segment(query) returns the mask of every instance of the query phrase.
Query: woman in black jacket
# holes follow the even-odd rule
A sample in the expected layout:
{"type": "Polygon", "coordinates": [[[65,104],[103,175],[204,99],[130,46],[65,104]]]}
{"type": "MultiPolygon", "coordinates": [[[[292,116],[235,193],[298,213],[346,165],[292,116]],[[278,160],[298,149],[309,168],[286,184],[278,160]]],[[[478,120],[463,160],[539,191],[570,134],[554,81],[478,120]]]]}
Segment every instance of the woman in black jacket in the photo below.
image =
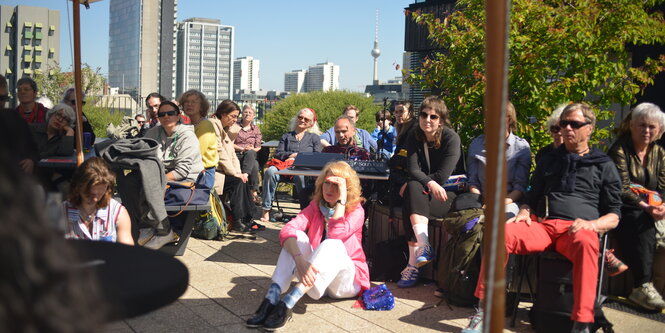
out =
{"type": "Polygon", "coordinates": [[[402,272],[402,277],[397,285],[402,288],[415,286],[418,280],[419,268],[427,264],[432,260],[433,250],[429,243],[428,234],[428,222],[431,217],[442,217],[447,213],[454,198],[454,193],[447,193],[443,186],[454,170],[461,154],[460,138],[453,130],[448,127],[448,111],[444,101],[437,97],[431,96],[422,101],[418,119],[418,126],[409,137],[407,141],[407,169],[409,176],[409,181],[400,188],[400,194],[405,198],[403,212],[407,236],[412,236],[409,245],[409,261],[406,268],[402,272]]]}

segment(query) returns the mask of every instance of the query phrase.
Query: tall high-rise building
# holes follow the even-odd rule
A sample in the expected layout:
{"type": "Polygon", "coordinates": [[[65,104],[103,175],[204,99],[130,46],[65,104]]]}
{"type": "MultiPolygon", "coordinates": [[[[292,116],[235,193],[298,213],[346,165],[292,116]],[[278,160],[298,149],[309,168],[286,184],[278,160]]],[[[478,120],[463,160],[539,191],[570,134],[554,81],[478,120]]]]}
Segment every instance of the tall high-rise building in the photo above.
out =
{"type": "Polygon", "coordinates": [[[233,67],[233,88],[235,93],[241,90],[248,91],[259,91],[259,77],[260,61],[251,57],[243,57],[235,59],[233,67]]]}
{"type": "Polygon", "coordinates": [[[305,91],[304,88],[306,70],[294,70],[285,74],[284,91],[294,93],[300,93],[305,91]]]}
{"type": "Polygon", "coordinates": [[[339,65],[335,65],[329,61],[325,63],[320,63],[309,67],[305,76],[305,92],[318,91],[324,91],[339,90],[339,72],[340,70],[339,65]]]}
{"type": "Polygon", "coordinates": [[[177,32],[177,43],[178,47],[176,73],[176,94],[180,95],[191,88],[201,91],[209,100],[215,106],[225,99],[232,98],[233,77],[232,72],[234,46],[234,27],[220,24],[220,19],[191,18],[178,23],[177,32]]]}
{"type": "Polygon", "coordinates": [[[118,87],[121,94],[129,94],[135,98],[140,99],[152,92],[158,92],[168,98],[173,98],[175,45],[175,26],[177,14],[177,0],[111,0],[109,7],[109,86],[118,87]]]}
{"type": "Polygon", "coordinates": [[[8,81],[8,87],[10,92],[15,90],[15,82],[23,76],[31,76],[42,73],[49,74],[51,67],[59,65],[60,49],[60,12],[43,7],[23,6],[12,6],[0,5],[0,69],[8,81]]]}

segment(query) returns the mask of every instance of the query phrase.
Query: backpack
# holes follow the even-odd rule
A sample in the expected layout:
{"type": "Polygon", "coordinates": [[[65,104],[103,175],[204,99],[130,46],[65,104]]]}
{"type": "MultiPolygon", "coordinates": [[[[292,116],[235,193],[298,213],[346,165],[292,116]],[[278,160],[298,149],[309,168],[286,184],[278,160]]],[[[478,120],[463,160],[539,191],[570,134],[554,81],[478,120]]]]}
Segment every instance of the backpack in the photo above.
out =
{"type": "Polygon", "coordinates": [[[137,120],[128,116],[124,116],[122,120],[118,126],[116,126],[112,123],[108,125],[106,130],[107,134],[110,139],[117,139],[134,138],[138,136],[140,132],[140,127],[137,120]]]}
{"type": "Polygon", "coordinates": [[[471,306],[477,303],[478,299],[473,295],[478,280],[481,259],[479,250],[482,244],[484,214],[482,208],[470,208],[451,212],[444,218],[444,227],[451,237],[445,245],[439,249],[439,261],[437,286],[443,290],[444,296],[448,303],[460,306],[471,306]]]}
{"type": "Polygon", "coordinates": [[[201,239],[212,240],[210,239],[223,240],[228,234],[228,223],[225,210],[219,198],[214,191],[210,195],[211,209],[203,212],[197,217],[192,230],[192,236],[201,239]]]}

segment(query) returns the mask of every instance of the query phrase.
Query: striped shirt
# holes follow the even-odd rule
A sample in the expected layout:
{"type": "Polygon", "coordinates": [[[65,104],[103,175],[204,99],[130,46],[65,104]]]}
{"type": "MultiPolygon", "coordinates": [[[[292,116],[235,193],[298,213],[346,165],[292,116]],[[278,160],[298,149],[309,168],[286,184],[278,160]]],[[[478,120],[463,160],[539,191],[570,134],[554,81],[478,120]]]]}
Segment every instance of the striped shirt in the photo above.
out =
{"type": "Polygon", "coordinates": [[[98,209],[95,213],[91,231],[87,228],[83,219],[81,218],[79,210],[68,201],[63,203],[67,218],[67,226],[65,236],[68,239],[83,239],[101,241],[116,242],[117,238],[116,223],[120,213],[124,207],[117,200],[110,199],[108,207],[98,209]]]}

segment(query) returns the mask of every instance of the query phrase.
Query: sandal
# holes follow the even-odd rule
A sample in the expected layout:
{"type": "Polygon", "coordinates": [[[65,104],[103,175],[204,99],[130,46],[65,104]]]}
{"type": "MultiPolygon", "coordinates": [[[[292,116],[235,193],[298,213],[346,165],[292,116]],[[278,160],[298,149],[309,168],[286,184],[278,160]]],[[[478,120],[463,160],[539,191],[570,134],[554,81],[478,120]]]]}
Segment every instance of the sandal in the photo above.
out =
{"type": "Polygon", "coordinates": [[[259,195],[257,191],[253,191],[251,195],[252,195],[252,200],[255,205],[259,205],[259,207],[262,203],[262,199],[260,195],[259,195]]]}

